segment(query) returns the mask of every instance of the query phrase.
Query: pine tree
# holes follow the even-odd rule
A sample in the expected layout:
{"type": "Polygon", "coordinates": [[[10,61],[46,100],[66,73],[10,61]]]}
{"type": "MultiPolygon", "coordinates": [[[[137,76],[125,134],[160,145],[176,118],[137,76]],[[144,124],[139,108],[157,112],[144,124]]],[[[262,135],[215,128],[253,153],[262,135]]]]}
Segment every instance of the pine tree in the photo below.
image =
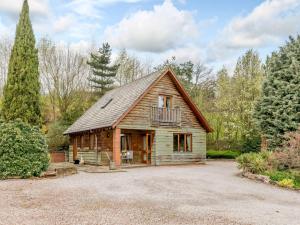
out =
{"type": "Polygon", "coordinates": [[[4,97],[2,113],[5,120],[9,121],[19,118],[23,121],[35,125],[41,125],[40,95],[40,88],[38,64],[38,53],[35,47],[35,39],[29,15],[29,8],[27,0],[24,1],[18,24],[16,30],[16,34],[13,48],[10,57],[7,82],[4,88],[4,97]]]}
{"type": "Polygon", "coordinates": [[[274,53],[267,59],[266,68],[266,80],[263,85],[262,96],[256,107],[255,117],[260,128],[263,134],[269,142],[268,148],[272,149],[277,146],[280,146],[284,138],[285,132],[294,131],[299,127],[300,119],[300,35],[295,39],[291,37],[285,46],[281,47],[279,51],[274,53]]]}
{"type": "Polygon", "coordinates": [[[90,56],[91,56],[90,61],[86,62],[92,67],[93,76],[89,78],[89,80],[91,84],[91,86],[96,92],[99,96],[103,96],[106,92],[112,88],[112,84],[114,83],[114,79],[116,75],[118,67],[118,65],[110,65],[111,61],[111,49],[109,44],[108,43],[104,43],[100,49],[98,50],[98,54],[95,54],[91,53],[90,56]]]}

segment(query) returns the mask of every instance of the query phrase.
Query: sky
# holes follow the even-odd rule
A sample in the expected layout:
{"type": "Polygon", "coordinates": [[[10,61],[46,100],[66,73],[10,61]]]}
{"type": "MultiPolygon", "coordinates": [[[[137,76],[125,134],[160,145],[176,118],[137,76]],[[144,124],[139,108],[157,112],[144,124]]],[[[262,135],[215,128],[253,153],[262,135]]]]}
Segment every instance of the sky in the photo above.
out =
{"type": "MultiPolygon", "coordinates": [[[[92,43],[99,47],[104,42],[108,42],[112,46],[114,58],[121,49],[126,48],[130,54],[156,65],[174,56],[179,63],[190,60],[195,63],[200,62],[204,63],[216,70],[225,66],[230,69],[234,67],[237,59],[249,49],[257,50],[263,60],[287,40],[289,35],[296,36],[300,31],[300,0],[29,0],[30,15],[37,40],[43,37],[48,37],[59,43],[67,44],[79,51],[87,50],[92,43]]],[[[14,36],[15,28],[23,0],[0,0],[0,36],[14,36]]]]}

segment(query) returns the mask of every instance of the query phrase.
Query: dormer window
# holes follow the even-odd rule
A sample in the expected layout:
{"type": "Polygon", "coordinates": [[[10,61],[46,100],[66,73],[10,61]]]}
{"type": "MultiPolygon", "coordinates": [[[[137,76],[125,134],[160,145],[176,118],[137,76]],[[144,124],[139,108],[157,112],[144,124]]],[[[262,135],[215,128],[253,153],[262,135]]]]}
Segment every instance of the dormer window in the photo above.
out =
{"type": "Polygon", "coordinates": [[[159,95],[158,100],[158,107],[161,108],[171,109],[172,107],[172,96],[163,95],[159,95]]]}

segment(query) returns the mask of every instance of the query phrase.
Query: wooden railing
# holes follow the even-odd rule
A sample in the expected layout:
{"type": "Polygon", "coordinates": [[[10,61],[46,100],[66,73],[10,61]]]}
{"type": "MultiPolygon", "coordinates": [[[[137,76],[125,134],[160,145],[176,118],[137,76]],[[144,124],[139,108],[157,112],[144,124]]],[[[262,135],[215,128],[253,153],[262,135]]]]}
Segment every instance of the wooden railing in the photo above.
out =
{"type": "Polygon", "coordinates": [[[175,108],[171,109],[156,107],[151,107],[151,124],[155,126],[180,126],[181,124],[181,113],[180,108],[175,108]]]}

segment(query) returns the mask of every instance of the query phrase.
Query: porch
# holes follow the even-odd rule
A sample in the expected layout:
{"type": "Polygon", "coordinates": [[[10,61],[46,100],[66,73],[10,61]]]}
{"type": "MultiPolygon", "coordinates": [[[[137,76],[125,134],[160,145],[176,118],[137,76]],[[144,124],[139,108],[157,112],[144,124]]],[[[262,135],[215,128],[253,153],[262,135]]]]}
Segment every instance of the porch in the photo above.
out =
{"type": "Polygon", "coordinates": [[[116,128],[114,129],[101,129],[75,135],[71,136],[71,140],[72,144],[69,153],[69,161],[72,162],[83,160],[85,164],[106,166],[109,165],[110,161],[113,161],[117,167],[132,167],[150,165],[152,157],[154,136],[154,131],[145,130],[125,129],[116,128]]]}

